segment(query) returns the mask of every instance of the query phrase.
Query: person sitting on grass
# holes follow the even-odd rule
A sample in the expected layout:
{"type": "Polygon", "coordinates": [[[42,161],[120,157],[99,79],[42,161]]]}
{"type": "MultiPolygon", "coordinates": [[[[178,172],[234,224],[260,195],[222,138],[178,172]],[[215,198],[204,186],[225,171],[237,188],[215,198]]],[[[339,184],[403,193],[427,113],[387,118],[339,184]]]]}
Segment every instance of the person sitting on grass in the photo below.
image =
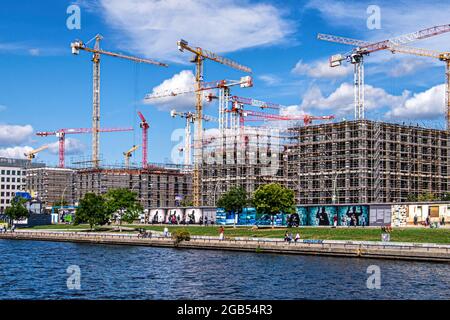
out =
{"type": "Polygon", "coordinates": [[[298,232],[297,233],[295,237],[295,240],[294,240],[296,243],[300,240],[300,236],[298,232]]]}

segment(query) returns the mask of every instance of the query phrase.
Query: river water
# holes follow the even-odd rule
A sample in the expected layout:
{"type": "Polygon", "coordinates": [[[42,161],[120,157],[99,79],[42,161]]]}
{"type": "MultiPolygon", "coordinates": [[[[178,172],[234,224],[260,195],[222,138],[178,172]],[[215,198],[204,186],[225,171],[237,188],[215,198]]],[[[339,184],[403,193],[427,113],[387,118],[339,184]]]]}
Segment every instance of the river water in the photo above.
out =
{"type": "Polygon", "coordinates": [[[283,255],[162,248],[65,243],[34,241],[0,240],[0,299],[279,299],[450,299],[450,264],[347,258],[283,255]],[[366,269],[373,264],[380,268],[381,278],[381,289],[368,289],[366,283],[369,276],[366,269]],[[67,267],[77,265],[80,271],[80,289],[68,289],[67,280],[70,276],[67,272],[67,267]]]}

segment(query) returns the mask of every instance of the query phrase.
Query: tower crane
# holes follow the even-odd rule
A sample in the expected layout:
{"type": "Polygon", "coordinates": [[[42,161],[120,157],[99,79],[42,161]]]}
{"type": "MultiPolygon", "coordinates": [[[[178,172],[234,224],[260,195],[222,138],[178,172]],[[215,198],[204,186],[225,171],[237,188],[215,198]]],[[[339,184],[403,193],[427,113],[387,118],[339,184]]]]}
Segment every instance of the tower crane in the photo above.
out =
{"type": "Polygon", "coordinates": [[[151,59],[147,59],[121,54],[100,49],[100,42],[103,38],[99,33],[96,36],[85,44],[81,40],[77,40],[71,44],[72,52],[74,55],[78,55],[81,50],[93,53],[92,63],[93,61],[93,104],[92,127],[92,162],[95,168],[99,166],[99,149],[100,109],[100,59],[101,55],[105,55],[128,60],[139,63],[143,63],[155,65],[163,67],[167,67],[168,65],[151,59]],[[87,47],[87,44],[95,39],[94,49],[87,47]]]}
{"type": "Polygon", "coordinates": [[[393,46],[390,50],[394,53],[398,52],[403,53],[410,54],[418,56],[429,57],[437,59],[444,62],[446,66],[445,71],[446,78],[445,87],[445,103],[446,125],[447,131],[450,131],[450,52],[439,52],[431,50],[404,46],[393,46]]]}
{"type": "Polygon", "coordinates": [[[234,103],[248,105],[258,107],[262,109],[275,109],[280,110],[283,106],[279,104],[272,103],[258,100],[252,98],[248,98],[236,96],[232,96],[230,100],[234,103]]]}
{"type": "Polygon", "coordinates": [[[144,99],[146,100],[150,100],[168,97],[172,97],[191,93],[195,93],[197,90],[201,91],[205,91],[215,89],[219,89],[227,87],[238,86],[238,85],[242,88],[247,88],[253,86],[253,80],[251,76],[245,76],[238,80],[222,80],[206,82],[201,82],[201,89],[191,88],[175,88],[155,93],[147,94],[144,99]]]}
{"type": "MultiPolygon", "coordinates": [[[[65,165],[65,136],[69,134],[85,134],[94,132],[92,128],[81,128],[71,129],[66,128],[62,129],[59,129],[55,131],[45,131],[37,132],[36,135],[41,137],[54,136],[58,137],[59,145],[59,167],[64,169],[65,165]]],[[[133,131],[133,128],[99,128],[98,131],[101,132],[120,132],[133,131]]]]}
{"type": "MultiPolygon", "coordinates": [[[[191,151],[192,147],[191,142],[192,138],[191,131],[191,125],[195,122],[196,118],[196,114],[192,112],[179,112],[175,110],[171,110],[170,115],[174,118],[178,116],[182,118],[185,118],[186,122],[185,127],[185,138],[183,151],[184,153],[184,165],[191,165],[191,151]]],[[[202,115],[203,120],[208,121],[213,121],[217,122],[219,120],[209,115],[202,115]]]]}
{"type": "Polygon", "coordinates": [[[244,121],[303,121],[304,125],[308,125],[312,123],[312,121],[319,120],[331,120],[335,118],[335,115],[321,116],[314,116],[305,114],[303,115],[285,115],[271,114],[249,110],[244,110],[240,108],[234,108],[229,111],[239,114],[240,118],[240,126],[243,127],[244,125],[244,121]]]}
{"type": "Polygon", "coordinates": [[[354,47],[350,52],[343,54],[337,54],[330,57],[330,67],[337,67],[341,65],[343,61],[347,61],[354,65],[354,93],[355,115],[355,119],[364,119],[365,115],[364,90],[364,57],[374,52],[388,49],[394,46],[400,46],[414,41],[428,38],[448,32],[450,32],[450,24],[435,26],[411,33],[385,40],[376,42],[369,42],[331,35],[323,34],[318,34],[318,39],[332,42],[354,46],[354,47]]]}
{"type": "Polygon", "coordinates": [[[24,153],[24,155],[30,163],[31,165],[32,159],[34,159],[38,153],[49,148],[49,146],[48,145],[44,145],[29,152],[28,153],[24,153]]]}
{"type": "Polygon", "coordinates": [[[202,147],[201,145],[203,132],[202,127],[202,123],[203,119],[202,115],[203,109],[202,93],[201,89],[203,80],[203,63],[205,59],[208,59],[235,69],[243,72],[250,73],[252,72],[250,68],[240,64],[227,58],[221,57],[214,53],[199,47],[193,47],[189,45],[187,41],[182,39],[177,42],[178,49],[182,52],[186,50],[194,54],[194,56],[191,62],[195,63],[196,67],[195,77],[196,85],[196,126],[195,134],[197,143],[194,144],[194,159],[193,182],[193,200],[194,206],[198,206],[202,204],[201,193],[201,179],[200,164],[202,160],[202,147]]]}
{"type": "Polygon", "coordinates": [[[123,153],[125,161],[125,167],[128,168],[129,168],[129,161],[132,156],[132,154],[140,147],[137,145],[132,145],[134,146],[127,151],[123,153]]]}
{"type": "Polygon", "coordinates": [[[140,127],[142,130],[142,166],[144,169],[147,168],[148,164],[148,133],[149,125],[147,121],[143,115],[140,111],[138,111],[138,115],[141,121],[140,123],[140,127]]]}

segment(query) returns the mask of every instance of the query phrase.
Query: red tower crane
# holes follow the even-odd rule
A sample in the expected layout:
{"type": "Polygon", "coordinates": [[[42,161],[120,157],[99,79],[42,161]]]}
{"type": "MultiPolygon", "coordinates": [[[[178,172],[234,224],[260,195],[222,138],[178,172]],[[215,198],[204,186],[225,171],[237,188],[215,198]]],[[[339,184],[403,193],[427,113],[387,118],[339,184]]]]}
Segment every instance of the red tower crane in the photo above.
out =
{"type": "Polygon", "coordinates": [[[143,168],[147,168],[148,162],[148,133],[149,125],[142,113],[138,110],[138,115],[141,120],[140,127],[142,130],[142,166],[143,168]]]}
{"type": "MultiPolygon", "coordinates": [[[[59,129],[55,131],[39,132],[36,133],[37,136],[45,137],[48,136],[57,136],[59,141],[59,167],[64,169],[65,165],[65,136],[68,134],[81,134],[92,133],[93,129],[91,128],[81,128],[69,129],[65,128],[63,129],[59,129]]],[[[101,128],[97,131],[102,132],[118,132],[133,131],[133,128],[101,128]]]]}

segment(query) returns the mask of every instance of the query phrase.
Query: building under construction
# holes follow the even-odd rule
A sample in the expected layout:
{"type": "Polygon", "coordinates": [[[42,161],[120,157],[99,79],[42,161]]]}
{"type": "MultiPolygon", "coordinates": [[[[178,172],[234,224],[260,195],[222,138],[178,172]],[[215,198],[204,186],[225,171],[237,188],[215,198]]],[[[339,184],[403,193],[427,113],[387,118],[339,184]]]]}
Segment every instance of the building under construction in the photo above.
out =
{"type": "Polygon", "coordinates": [[[191,174],[177,168],[171,168],[148,165],[145,169],[139,168],[131,169],[119,168],[92,168],[80,169],[76,171],[75,193],[77,199],[81,199],[87,193],[105,194],[108,190],[116,188],[125,188],[130,190],[136,192],[141,203],[144,208],[177,206],[191,202],[192,188],[192,179],[191,174]]]}
{"type": "Polygon", "coordinates": [[[26,190],[30,192],[33,197],[38,199],[46,206],[52,206],[63,203],[72,204],[76,201],[74,185],[75,179],[75,171],[71,169],[61,168],[42,167],[40,168],[29,168],[26,172],[26,190]]]}
{"type": "Polygon", "coordinates": [[[286,150],[288,142],[288,131],[279,128],[259,127],[239,127],[238,130],[226,129],[223,133],[216,136],[205,138],[203,143],[202,180],[202,205],[211,206],[215,205],[220,195],[228,191],[233,187],[239,186],[245,189],[248,194],[252,194],[261,185],[273,182],[288,186],[293,185],[289,181],[287,166],[286,150]]]}
{"type": "Polygon", "coordinates": [[[430,193],[439,198],[449,190],[448,168],[449,164],[448,131],[412,126],[365,120],[357,120],[316,125],[295,126],[288,129],[289,134],[280,132],[274,136],[274,131],[248,130],[221,148],[208,146],[204,147],[204,159],[202,167],[203,201],[205,205],[213,205],[220,195],[233,186],[241,186],[249,193],[253,192],[259,185],[272,182],[277,182],[295,191],[297,204],[406,202],[419,195],[430,193]],[[226,150],[225,154],[220,154],[221,150],[226,150]]]}

